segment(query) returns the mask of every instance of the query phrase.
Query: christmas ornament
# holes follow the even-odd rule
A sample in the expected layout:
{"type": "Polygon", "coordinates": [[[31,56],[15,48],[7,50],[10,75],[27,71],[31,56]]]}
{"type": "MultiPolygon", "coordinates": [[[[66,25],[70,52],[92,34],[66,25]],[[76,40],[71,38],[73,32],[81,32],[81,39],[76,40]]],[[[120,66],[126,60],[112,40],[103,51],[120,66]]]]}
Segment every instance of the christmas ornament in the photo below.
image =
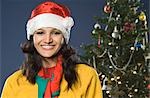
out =
{"type": "Polygon", "coordinates": [[[147,88],[150,90],[150,84],[148,84],[147,88]]]}
{"type": "Polygon", "coordinates": [[[108,4],[104,6],[104,12],[107,13],[111,13],[112,11],[112,7],[108,4]]]}
{"type": "Polygon", "coordinates": [[[135,24],[134,23],[126,22],[123,27],[123,29],[126,33],[127,32],[131,31],[135,29],[135,24]]]}
{"type": "Polygon", "coordinates": [[[118,34],[117,32],[113,32],[112,35],[113,38],[117,39],[119,35],[118,34]]]}
{"type": "Polygon", "coordinates": [[[139,20],[144,21],[146,20],[146,16],[144,12],[142,11],[139,16],[139,20]]]}
{"type": "Polygon", "coordinates": [[[114,30],[112,34],[112,37],[116,39],[121,39],[121,37],[117,29],[117,25],[116,27],[115,25],[114,30]]]}
{"type": "Polygon", "coordinates": [[[96,23],[94,26],[95,29],[101,29],[101,28],[100,24],[96,23]]]}
{"type": "Polygon", "coordinates": [[[92,34],[96,34],[96,31],[94,30],[93,29],[92,34]]]}
{"type": "Polygon", "coordinates": [[[102,90],[107,90],[107,84],[108,78],[106,76],[103,81],[102,88],[102,90]]]}
{"type": "Polygon", "coordinates": [[[98,48],[100,48],[101,41],[100,43],[101,40],[100,39],[100,34],[98,34],[98,48]]]}
{"type": "Polygon", "coordinates": [[[142,44],[138,42],[137,42],[135,46],[137,48],[142,48],[142,44]]]}

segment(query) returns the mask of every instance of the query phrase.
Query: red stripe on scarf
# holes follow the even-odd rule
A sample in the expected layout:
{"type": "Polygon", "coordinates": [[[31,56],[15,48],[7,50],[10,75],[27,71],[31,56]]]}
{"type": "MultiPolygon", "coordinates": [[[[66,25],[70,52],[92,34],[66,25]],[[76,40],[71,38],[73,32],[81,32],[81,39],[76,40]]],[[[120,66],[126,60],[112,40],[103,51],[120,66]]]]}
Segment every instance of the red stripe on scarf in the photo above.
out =
{"type": "MultiPolygon", "coordinates": [[[[44,98],[51,98],[51,95],[57,91],[61,90],[60,89],[60,83],[62,76],[63,71],[62,64],[62,56],[58,56],[57,62],[56,66],[49,68],[41,68],[41,69],[38,74],[40,76],[44,78],[49,78],[50,79],[46,87],[45,93],[44,94],[44,98]]],[[[57,98],[57,97],[58,96],[54,97],[57,98]]]]}

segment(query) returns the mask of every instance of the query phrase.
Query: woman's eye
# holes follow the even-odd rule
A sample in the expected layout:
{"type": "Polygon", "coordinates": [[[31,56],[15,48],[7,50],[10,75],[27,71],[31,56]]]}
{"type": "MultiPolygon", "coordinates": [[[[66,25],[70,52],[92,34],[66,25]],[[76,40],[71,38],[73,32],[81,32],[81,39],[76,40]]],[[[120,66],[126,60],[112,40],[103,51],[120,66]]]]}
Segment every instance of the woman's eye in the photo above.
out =
{"type": "Polygon", "coordinates": [[[55,32],[55,34],[62,34],[59,32],[55,32]]]}
{"type": "Polygon", "coordinates": [[[55,31],[53,32],[51,33],[57,35],[61,34],[61,32],[60,32],[55,31]]]}
{"type": "Polygon", "coordinates": [[[43,34],[45,32],[36,32],[36,34],[43,34]]]}

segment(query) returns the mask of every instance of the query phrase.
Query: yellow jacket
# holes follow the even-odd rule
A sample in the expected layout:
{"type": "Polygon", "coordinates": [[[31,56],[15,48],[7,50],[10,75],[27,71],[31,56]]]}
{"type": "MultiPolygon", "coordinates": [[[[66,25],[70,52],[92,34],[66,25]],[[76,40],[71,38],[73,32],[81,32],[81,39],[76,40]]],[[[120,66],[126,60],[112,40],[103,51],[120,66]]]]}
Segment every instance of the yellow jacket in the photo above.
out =
{"type": "MultiPolygon", "coordinates": [[[[72,87],[72,89],[67,90],[67,81],[66,81],[63,76],[60,88],[60,94],[58,98],[102,98],[102,92],[100,82],[97,74],[95,70],[92,68],[84,64],[78,64],[77,67],[78,78],[78,82],[75,83],[72,87]]],[[[8,77],[5,83],[2,93],[1,98],[38,98],[38,85],[36,84],[32,85],[34,84],[29,83],[25,76],[22,75],[21,70],[17,71],[15,73],[8,77]]]]}

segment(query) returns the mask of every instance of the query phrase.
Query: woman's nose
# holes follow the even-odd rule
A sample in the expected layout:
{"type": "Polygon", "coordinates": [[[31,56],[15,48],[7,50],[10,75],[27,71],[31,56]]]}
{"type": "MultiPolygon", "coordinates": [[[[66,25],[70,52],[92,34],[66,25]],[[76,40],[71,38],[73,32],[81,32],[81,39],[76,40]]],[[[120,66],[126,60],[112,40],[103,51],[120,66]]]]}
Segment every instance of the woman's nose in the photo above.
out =
{"type": "Polygon", "coordinates": [[[47,43],[51,43],[53,40],[51,36],[51,34],[46,34],[45,37],[45,42],[47,43]]]}

